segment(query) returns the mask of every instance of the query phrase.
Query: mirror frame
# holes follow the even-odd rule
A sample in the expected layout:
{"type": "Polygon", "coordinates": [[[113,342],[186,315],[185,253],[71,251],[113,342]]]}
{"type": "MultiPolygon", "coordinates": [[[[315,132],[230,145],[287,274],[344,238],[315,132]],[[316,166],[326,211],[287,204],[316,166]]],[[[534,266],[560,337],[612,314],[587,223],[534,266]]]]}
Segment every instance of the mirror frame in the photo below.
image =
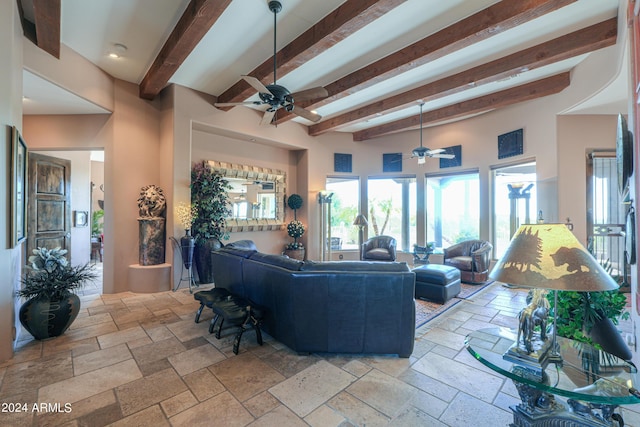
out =
{"type": "Polygon", "coordinates": [[[226,232],[266,231],[280,230],[284,227],[286,184],[286,172],[279,170],[239,164],[209,160],[208,163],[213,170],[218,173],[227,178],[237,178],[241,179],[271,181],[275,183],[276,214],[276,218],[266,219],[244,219],[228,218],[226,221],[226,232]]]}

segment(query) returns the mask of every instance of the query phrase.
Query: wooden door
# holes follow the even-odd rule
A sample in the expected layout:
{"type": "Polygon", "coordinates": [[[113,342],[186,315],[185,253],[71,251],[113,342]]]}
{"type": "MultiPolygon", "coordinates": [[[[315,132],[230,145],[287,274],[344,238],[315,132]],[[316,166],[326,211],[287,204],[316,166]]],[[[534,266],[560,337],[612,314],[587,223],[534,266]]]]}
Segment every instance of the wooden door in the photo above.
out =
{"type": "Polygon", "coordinates": [[[70,180],[71,164],[70,160],[62,159],[31,152],[29,156],[28,209],[27,257],[31,255],[33,249],[40,247],[53,248],[60,247],[70,251],[71,239],[71,221],[70,180]]]}

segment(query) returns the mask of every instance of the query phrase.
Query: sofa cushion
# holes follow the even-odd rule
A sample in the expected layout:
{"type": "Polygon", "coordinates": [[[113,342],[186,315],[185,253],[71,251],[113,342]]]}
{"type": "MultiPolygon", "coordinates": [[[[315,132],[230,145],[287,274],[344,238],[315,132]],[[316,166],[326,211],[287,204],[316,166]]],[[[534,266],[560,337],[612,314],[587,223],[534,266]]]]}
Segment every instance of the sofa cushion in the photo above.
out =
{"type": "Polygon", "coordinates": [[[388,260],[392,259],[392,256],[387,248],[376,248],[374,249],[368,250],[366,253],[366,258],[372,260],[388,260]]]}
{"type": "Polygon", "coordinates": [[[218,252],[232,254],[238,256],[242,258],[248,258],[252,255],[258,251],[249,249],[242,248],[238,248],[227,246],[226,246],[216,251],[218,252]]]}
{"type": "Polygon", "coordinates": [[[455,267],[461,270],[471,271],[472,269],[473,261],[472,257],[468,256],[459,256],[447,259],[446,258],[445,264],[450,266],[455,267]]]}
{"type": "Polygon", "coordinates": [[[404,262],[389,262],[347,261],[336,261],[316,262],[307,260],[303,264],[300,270],[305,271],[369,271],[373,272],[377,271],[390,272],[404,272],[409,271],[408,265],[404,262]]]}
{"type": "Polygon", "coordinates": [[[257,248],[255,244],[252,240],[237,240],[239,241],[232,242],[226,245],[225,246],[225,247],[229,247],[245,249],[252,250],[257,250],[257,248]]]}
{"type": "Polygon", "coordinates": [[[259,253],[261,252],[256,252],[250,256],[250,260],[285,268],[292,271],[299,271],[303,265],[302,261],[291,258],[285,256],[269,254],[259,253]]]}

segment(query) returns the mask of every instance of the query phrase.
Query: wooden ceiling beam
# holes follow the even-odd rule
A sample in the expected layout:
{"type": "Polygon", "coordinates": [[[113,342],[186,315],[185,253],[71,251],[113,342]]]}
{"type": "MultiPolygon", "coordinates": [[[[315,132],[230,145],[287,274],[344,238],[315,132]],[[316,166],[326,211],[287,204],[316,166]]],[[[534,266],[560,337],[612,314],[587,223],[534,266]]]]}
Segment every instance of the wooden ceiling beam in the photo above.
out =
{"type": "Polygon", "coordinates": [[[61,15],[61,0],[33,0],[33,6],[36,41],[37,46],[56,58],[60,59],[60,37],[61,15]]]}
{"type": "MultiPolygon", "coordinates": [[[[278,77],[282,77],[362,28],[407,0],[348,0],[286,46],[276,53],[277,71],[278,77]]],[[[218,102],[223,103],[241,102],[255,94],[255,89],[243,80],[239,80],[236,84],[218,96],[218,102]]],[[[273,83],[273,56],[247,74],[256,78],[266,85],[273,83]]]]}
{"type": "MultiPolygon", "coordinates": [[[[550,77],[494,93],[423,113],[423,124],[436,123],[482,113],[523,102],[558,93],[570,85],[570,72],[565,72],[550,77]]],[[[353,133],[353,141],[362,141],[411,128],[419,128],[420,120],[420,114],[353,133]]]]}
{"type": "Polygon", "coordinates": [[[548,65],[602,48],[615,45],[617,37],[617,18],[613,18],[541,44],[439,80],[389,98],[384,99],[329,119],[309,127],[309,135],[316,136],[345,125],[409,107],[418,100],[428,102],[481,85],[502,80],[521,73],[548,65]]]}
{"type": "MultiPolygon", "coordinates": [[[[525,1],[500,2],[451,25],[377,61],[347,75],[325,86],[329,94],[327,98],[302,102],[300,106],[311,109],[330,103],[425,64],[464,48],[516,27],[574,2],[576,0],[523,0],[525,1]]],[[[280,124],[295,117],[294,113],[279,112],[276,123],[280,124]]]]}
{"type": "Polygon", "coordinates": [[[139,94],[142,99],[154,99],[166,85],[169,80],[200,41],[218,19],[231,2],[231,0],[192,0],[189,4],[173,30],[139,86],[139,94]]]}

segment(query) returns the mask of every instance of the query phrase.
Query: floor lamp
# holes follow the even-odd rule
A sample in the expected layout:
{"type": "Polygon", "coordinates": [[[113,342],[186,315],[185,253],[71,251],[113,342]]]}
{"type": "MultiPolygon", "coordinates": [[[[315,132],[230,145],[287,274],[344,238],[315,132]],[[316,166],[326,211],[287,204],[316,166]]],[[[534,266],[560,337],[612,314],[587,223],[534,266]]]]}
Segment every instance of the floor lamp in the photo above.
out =
{"type": "Polygon", "coordinates": [[[331,205],[333,193],[330,193],[326,191],[320,191],[318,195],[318,202],[320,207],[321,227],[321,260],[323,261],[330,260],[331,256],[331,248],[330,244],[331,234],[331,205]]]}
{"type": "Polygon", "coordinates": [[[362,214],[358,214],[352,224],[358,227],[358,241],[359,245],[358,248],[361,248],[364,241],[364,227],[368,226],[368,222],[366,216],[362,214]]]}

